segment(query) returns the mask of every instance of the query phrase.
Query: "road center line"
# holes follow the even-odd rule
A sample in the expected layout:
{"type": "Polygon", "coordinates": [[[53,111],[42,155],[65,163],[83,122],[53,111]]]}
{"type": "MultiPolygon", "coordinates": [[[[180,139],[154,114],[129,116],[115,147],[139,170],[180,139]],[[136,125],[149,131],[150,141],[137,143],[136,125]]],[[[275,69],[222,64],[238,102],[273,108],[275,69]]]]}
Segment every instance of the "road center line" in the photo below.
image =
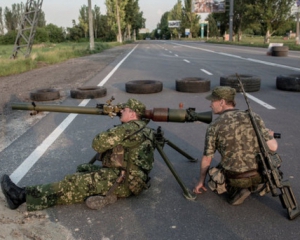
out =
{"type": "MultiPolygon", "coordinates": [[[[71,123],[76,117],[79,114],[69,114],[57,128],[38,146],[21,164],[10,176],[13,182],[17,184],[19,183],[19,182],[27,173],[40,158],[46,151],[55,141],[60,135],[71,123]]],[[[136,45],[114,68],[98,85],[99,86],[103,86],[108,80],[115,72],[120,66],[129,56],[136,49],[138,45],[136,45]]],[[[85,99],[78,105],[81,106],[85,106],[89,103],[90,99],[85,99]]]]}
{"type": "Polygon", "coordinates": [[[185,59],[182,61],[188,62],[186,63],[190,63],[191,62],[185,59]]]}

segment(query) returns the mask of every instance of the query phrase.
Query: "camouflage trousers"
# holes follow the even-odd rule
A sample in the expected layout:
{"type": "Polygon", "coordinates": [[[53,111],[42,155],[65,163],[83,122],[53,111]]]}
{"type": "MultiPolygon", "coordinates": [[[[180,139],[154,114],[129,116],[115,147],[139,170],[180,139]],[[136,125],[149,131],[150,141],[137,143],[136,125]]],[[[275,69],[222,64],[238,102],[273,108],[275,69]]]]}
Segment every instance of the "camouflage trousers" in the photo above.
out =
{"type": "Polygon", "coordinates": [[[242,189],[248,189],[252,192],[254,192],[257,188],[259,184],[263,183],[262,178],[260,175],[256,175],[256,176],[248,178],[236,179],[227,179],[227,184],[226,188],[228,193],[228,197],[229,199],[233,199],[236,194],[242,189]]]}
{"type": "MultiPolygon", "coordinates": [[[[26,187],[26,195],[27,211],[34,211],[43,209],[57,205],[81,203],[89,196],[94,195],[105,195],[113,184],[114,184],[120,173],[120,170],[116,168],[102,168],[99,166],[88,164],[84,164],[79,166],[75,174],[65,176],[64,180],[57,182],[48,184],[26,187]]],[[[114,193],[119,197],[127,197],[132,194],[127,185],[128,184],[121,184],[115,189],[114,193]]]]}

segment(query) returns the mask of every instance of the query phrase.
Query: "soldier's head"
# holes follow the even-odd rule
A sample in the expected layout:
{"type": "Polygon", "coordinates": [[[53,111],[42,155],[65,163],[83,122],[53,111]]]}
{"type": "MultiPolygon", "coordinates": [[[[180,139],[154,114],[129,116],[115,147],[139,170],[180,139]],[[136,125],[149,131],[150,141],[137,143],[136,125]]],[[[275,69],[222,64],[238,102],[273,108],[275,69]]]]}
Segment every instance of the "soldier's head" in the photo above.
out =
{"type": "Polygon", "coordinates": [[[213,109],[214,113],[220,113],[229,108],[231,108],[235,107],[236,104],[235,99],[236,90],[233,88],[225,86],[219,86],[214,88],[211,94],[205,98],[211,101],[211,108],[213,109]]]}
{"type": "Polygon", "coordinates": [[[121,119],[120,117],[121,122],[128,122],[132,120],[136,120],[140,119],[142,115],[144,115],[146,108],[144,104],[136,99],[131,98],[125,103],[120,105],[121,111],[121,119]]]}

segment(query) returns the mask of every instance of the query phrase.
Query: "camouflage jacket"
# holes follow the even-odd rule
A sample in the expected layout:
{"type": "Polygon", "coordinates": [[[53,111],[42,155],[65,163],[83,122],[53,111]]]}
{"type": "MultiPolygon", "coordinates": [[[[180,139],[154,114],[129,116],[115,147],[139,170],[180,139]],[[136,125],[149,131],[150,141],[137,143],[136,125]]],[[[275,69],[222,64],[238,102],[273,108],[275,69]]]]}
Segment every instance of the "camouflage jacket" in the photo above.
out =
{"type": "MultiPolygon", "coordinates": [[[[154,158],[153,131],[149,128],[146,127],[148,122],[140,120],[138,121],[132,121],[118,125],[108,130],[97,135],[94,139],[92,145],[93,149],[103,155],[102,158],[110,158],[111,153],[113,148],[120,144],[124,147],[124,160],[127,165],[129,159],[131,160],[131,164],[136,166],[139,168],[132,168],[131,171],[138,169],[142,170],[145,174],[149,173],[153,166],[154,158]],[[141,131],[137,132],[140,128],[144,128],[141,131]]],[[[144,178],[144,175],[139,177],[144,178]]],[[[139,174],[138,172],[135,174],[139,174]]]]}
{"type": "MultiPolygon", "coordinates": [[[[244,172],[255,169],[258,169],[258,164],[256,160],[257,153],[260,151],[256,135],[247,112],[234,109],[224,112],[210,124],[207,130],[206,135],[204,151],[204,156],[213,157],[216,150],[220,153],[222,158],[220,163],[223,168],[229,171],[236,172],[244,172]]],[[[271,140],[273,137],[269,135],[269,134],[262,119],[258,115],[254,113],[254,117],[265,141],[271,140]]]]}

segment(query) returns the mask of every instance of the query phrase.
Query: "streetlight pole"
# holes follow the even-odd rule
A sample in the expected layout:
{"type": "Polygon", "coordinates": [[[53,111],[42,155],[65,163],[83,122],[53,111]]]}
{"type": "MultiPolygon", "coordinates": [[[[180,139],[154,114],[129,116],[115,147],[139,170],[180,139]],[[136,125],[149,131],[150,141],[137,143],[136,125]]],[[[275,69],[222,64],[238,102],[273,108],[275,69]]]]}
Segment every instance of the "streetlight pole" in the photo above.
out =
{"type": "Polygon", "coordinates": [[[234,0],[230,0],[230,7],[229,22],[229,41],[233,41],[233,12],[234,4],[234,0]]]}

